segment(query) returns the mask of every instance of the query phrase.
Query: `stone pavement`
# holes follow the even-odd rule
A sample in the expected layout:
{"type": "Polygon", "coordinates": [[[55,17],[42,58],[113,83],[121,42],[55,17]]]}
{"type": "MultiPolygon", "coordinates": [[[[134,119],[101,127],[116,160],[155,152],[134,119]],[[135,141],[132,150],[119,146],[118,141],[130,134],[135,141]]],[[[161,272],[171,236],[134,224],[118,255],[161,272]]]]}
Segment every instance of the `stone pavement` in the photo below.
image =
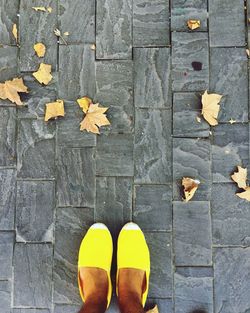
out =
{"type": "MultiPolygon", "coordinates": [[[[187,313],[198,307],[205,308],[208,313],[250,313],[250,203],[235,196],[237,189],[229,177],[237,165],[249,166],[249,74],[246,50],[250,37],[250,29],[246,26],[250,12],[250,1],[236,0],[171,0],[171,7],[167,0],[0,0],[0,82],[19,76],[23,77],[31,93],[21,96],[25,107],[17,108],[8,101],[0,100],[0,313],[76,313],[81,304],[77,284],[77,254],[80,242],[88,227],[95,221],[102,221],[110,227],[115,241],[122,224],[132,220],[138,223],[145,232],[151,252],[152,271],[148,304],[158,303],[161,313],[187,313]],[[77,97],[88,95],[109,108],[108,115],[112,125],[102,129],[102,134],[98,136],[79,131],[79,123],[83,115],[76,102],[77,97]],[[223,94],[218,126],[210,128],[205,121],[197,122],[196,117],[200,112],[200,95],[206,90],[223,94]],[[45,88],[33,79],[32,72],[37,69],[41,60],[34,55],[33,46],[37,42],[43,42],[48,48],[43,61],[53,66],[53,81],[45,88]],[[43,121],[44,105],[58,98],[65,100],[66,118],[47,123],[43,121]],[[183,176],[195,177],[201,181],[201,185],[191,203],[182,203],[180,183],[183,176]],[[57,27],[63,32],[69,32],[68,45],[58,41],[52,31],[57,27]],[[201,20],[201,27],[191,33],[185,23],[189,18],[201,20]],[[11,30],[13,23],[17,23],[20,34],[20,47],[16,46],[11,30]],[[52,7],[52,13],[35,12],[31,6],[52,7]],[[202,69],[196,72],[192,66],[192,62],[202,62],[202,69]],[[96,43],[96,52],[90,48],[96,43]],[[229,123],[230,118],[237,121],[233,124],[229,123]]],[[[109,312],[118,312],[114,300],[109,312]]]]}

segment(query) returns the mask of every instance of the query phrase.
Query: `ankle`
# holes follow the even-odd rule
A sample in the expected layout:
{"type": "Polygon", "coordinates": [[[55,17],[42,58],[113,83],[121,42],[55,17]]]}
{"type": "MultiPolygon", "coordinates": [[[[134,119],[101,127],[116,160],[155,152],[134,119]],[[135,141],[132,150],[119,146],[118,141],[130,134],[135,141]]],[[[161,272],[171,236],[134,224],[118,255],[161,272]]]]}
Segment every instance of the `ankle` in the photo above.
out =
{"type": "Polygon", "coordinates": [[[119,293],[118,302],[119,302],[119,306],[121,313],[144,313],[144,309],[143,309],[141,296],[138,293],[130,291],[126,291],[126,292],[119,293]]]}

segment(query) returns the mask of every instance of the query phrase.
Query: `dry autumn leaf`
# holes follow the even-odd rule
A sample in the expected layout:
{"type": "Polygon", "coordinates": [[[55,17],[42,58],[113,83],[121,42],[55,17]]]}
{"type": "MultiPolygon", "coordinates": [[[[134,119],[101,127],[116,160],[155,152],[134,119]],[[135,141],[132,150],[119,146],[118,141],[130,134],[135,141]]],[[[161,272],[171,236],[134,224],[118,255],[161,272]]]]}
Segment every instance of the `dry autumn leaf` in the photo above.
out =
{"type": "Polygon", "coordinates": [[[52,11],[52,7],[48,7],[47,10],[50,14],[52,11]]]}
{"type": "Polygon", "coordinates": [[[38,57],[44,57],[46,50],[46,46],[42,43],[36,43],[33,47],[38,57]]]}
{"type": "Polygon", "coordinates": [[[200,28],[201,23],[200,20],[195,20],[191,19],[187,21],[187,25],[190,30],[194,30],[198,28],[200,28]]]}
{"type": "Polygon", "coordinates": [[[184,188],[184,194],[185,198],[184,201],[186,202],[190,201],[193,197],[196,191],[197,190],[200,183],[200,181],[199,180],[195,180],[191,178],[185,177],[183,177],[182,181],[182,185],[184,188]]]}
{"type": "Polygon", "coordinates": [[[0,83],[0,98],[4,100],[8,99],[9,100],[13,103],[15,103],[18,105],[22,105],[18,92],[21,92],[28,93],[27,87],[24,85],[23,80],[22,78],[14,78],[13,80],[9,80],[4,83],[0,83]]]}
{"type": "Polygon", "coordinates": [[[15,24],[13,24],[12,31],[12,33],[16,41],[17,43],[18,41],[18,36],[17,25],[15,24]]]}
{"type": "Polygon", "coordinates": [[[146,312],[147,313],[159,313],[158,306],[156,305],[151,309],[146,312]]]}
{"type": "Polygon", "coordinates": [[[85,114],[86,114],[89,108],[90,104],[92,104],[92,99],[89,99],[91,98],[85,96],[85,97],[78,99],[77,100],[78,103],[81,108],[85,114]]]}
{"type": "Polygon", "coordinates": [[[238,187],[246,190],[247,186],[247,182],[246,184],[247,178],[247,169],[245,168],[240,167],[242,166],[237,166],[238,172],[236,172],[232,175],[231,176],[232,180],[237,183],[238,187]]]}
{"type": "Polygon", "coordinates": [[[218,121],[217,120],[220,108],[220,107],[219,103],[222,97],[222,95],[216,94],[208,94],[206,90],[202,96],[202,114],[204,118],[209,124],[213,126],[218,125],[218,121]]]}
{"type": "Polygon", "coordinates": [[[46,8],[44,7],[32,7],[32,10],[33,8],[36,12],[39,11],[46,12],[46,8]]]}
{"type": "Polygon", "coordinates": [[[41,84],[48,85],[48,84],[52,79],[53,78],[51,74],[51,65],[47,64],[41,63],[37,72],[35,72],[32,74],[41,84]]]}
{"type": "Polygon", "coordinates": [[[64,101],[59,99],[54,102],[46,104],[46,111],[44,120],[47,121],[53,118],[56,118],[60,116],[63,117],[65,115],[64,106],[64,101]]]}
{"type": "Polygon", "coordinates": [[[250,187],[246,187],[245,191],[240,193],[236,193],[236,195],[242,199],[249,201],[250,201],[250,187]]]}

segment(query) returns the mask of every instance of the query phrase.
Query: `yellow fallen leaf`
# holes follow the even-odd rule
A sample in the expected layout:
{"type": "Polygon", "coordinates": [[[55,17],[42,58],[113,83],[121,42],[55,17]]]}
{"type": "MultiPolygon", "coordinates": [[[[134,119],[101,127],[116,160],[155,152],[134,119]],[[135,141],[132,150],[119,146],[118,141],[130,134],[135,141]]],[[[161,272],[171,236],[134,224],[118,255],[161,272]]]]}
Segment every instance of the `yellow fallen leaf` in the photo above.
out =
{"type": "Polygon", "coordinates": [[[190,30],[194,30],[200,27],[201,23],[200,20],[193,20],[191,19],[187,21],[187,25],[190,30]]]}
{"type": "Polygon", "coordinates": [[[34,9],[36,11],[41,11],[46,12],[46,8],[44,7],[32,7],[32,9],[34,9]]]}
{"type": "Polygon", "coordinates": [[[234,172],[233,176],[232,174],[231,176],[232,180],[237,183],[238,187],[246,190],[247,186],[246,182],[247,180],[247,168],[242,168],[241,166],[237,166],[238,170],[238,172],[234,172]]]}
{"type": "Polygon", "coordinates": [[[42,43],[37,43],[33,46],[36,53],[38,57],[44,57],[46,50],[46,46],[42,43]]]}
{"type": "Polygon", "coordinates": [[[23,80],[22,78],[15,78],[12,80],[5,81],[5,83],[0,83],[0,98],[4,100],[8,99],[9,100],[13,103],[15,103],[18,105],[22,105],[18,92],[21,92],[28,93],[28,90],[26,86],[24,85],[23,80]]]}
{"type": "Polygon", "coordinates": [[[190,201],[193,197],[196,191],[197,190],[200,183],[200,181],[199,180],[195,180],[191,178],[185,177],[183,177],[182,181],[182,185],[184,188],[184,194],[185,198],[184,201],[186,202],[190,201]]]}
{"type": "Polygon", "coordinates": [[[48,7],[47,10],[50,14],[52,11],[52,7],[48,7]]]}
{"type": "Polygon", "coordinates": [[[89,99],[91,98],[85,96],[85,97],[78,99],[77,100],[78,103],[81,108],[85,114],[86,114],[89,108],[90,104],[92,104],[92,99],[89,99]]]}
{"type": "Polygon", "coordinates": [[[64,101],[59,99],[54,102],[46,104],[46,111],[44,120],[47,121],[53,118],[56,118],[60,116],[63,117],[65,115],[64,106],[64,101]]]}
{"type": "Polygon", "coordinates": [[[222,95],[216,94],[208,94],[206,90],[202,96],[202,114],[204,118],[209,124],[213,126],[218,125],[218,121],[217,120],[220,108],[220,107],[219,103],[222,97],[222,95]]]}
{"type": "Polygon", "coordinates": [[[51,74],[51,65],[47,64],[41,63],[37,72],[34,72],[32,75],[42,84],[48,85],[48,84],[52,79],[53,78],[51,74]]]}
{"type": "Polygon", "coordinates": [[[107,125],[110,125],[110,123],[105,114],[104,113],[109,109],[107,108],[99,107],[99,106],[98,102],[97,104],[91,104],[83,120],[80,124],[80,130],[86,130],[93,133],[100,134],[98,126],[99,127],[107,125]]]}
{"type": "Polygon", "coordinates": [[[158,306],[156,305],[151,309],[146,312],[147,313],[159,313],[158,306]]]}
{"type": "Polygon", "coordinates": [[[12,31],[12,33],[16,41],[17,43],[18,41],[18,37],[17,24],[13,24],[12,31]]]}
{"type": "Polygon", "coordinates": [[[242,199],[244,199],[248,201],[250,201],[250,187],[246,187],[245,191],[240,193],[236,193],[236,195],[242,199]]]}

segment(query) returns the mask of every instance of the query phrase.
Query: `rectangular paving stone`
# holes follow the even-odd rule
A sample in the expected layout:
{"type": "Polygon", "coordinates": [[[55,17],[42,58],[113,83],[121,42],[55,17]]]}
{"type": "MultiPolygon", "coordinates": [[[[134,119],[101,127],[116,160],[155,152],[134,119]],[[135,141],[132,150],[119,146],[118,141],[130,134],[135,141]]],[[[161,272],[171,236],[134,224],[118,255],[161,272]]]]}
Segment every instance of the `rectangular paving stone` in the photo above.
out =
{"type": "Polygon", "coordinates": [[[18,121],[17,149],[17,163],[18,177],[25,178],[53,178],[55,175],[55,131],[54,124],[47,124],[42,120],[38,120],[22,119],[18,121]]]}
{"type": "Polygon", "coordinates": [[[247,68],[248,60],[245,48],[210,48],[210,89],[211,91],[222,95],[219,118],[219,122],[227,122],[231,119],[235,120],[238,122],[248,122],[248,70],[247,68]]]}
{"type": "Polygon", "coordinates": [[[171,231],[172,227],[172,185],[141,185],[139,186],[135,186],[135,196],[133,212],[133,221],[139,225],[145,231],[171,231]]]}
{"type": "MultiPolygon", "coordinates": [[[[5,82],[7,80],[11,80],[15,77],[17,76],[17,69],[18,71],[17,64],[18,51],[17,47],[11,46],[1,45],[0,48],[0,79],[1,83],[5,82]]],[[[12,103],[8,100],[0,100],[0,105],[5,104],[7,104],[6,103],[10,105],[12,103]]],[[[5,17],[5,12],[4,15],[5,17]]],[[[10,32],[11,34],[11,29],[10,32]]]]}
{"type": "Polygon", "coordinates": [[[193,312],[193,310],[203,310],[208,313],[213,313],[213,277],[207,271],[202,268],[198,268],[194,271],[190,271],[189,268],[178,269],[174,276],[175,286],[175,313],[180,313],[193,312]]]}
{"type": "Polygon", "coordinates": [[[58,204],[60,206],[66,206],[89,207],[93,208],[95,201],[95,157],[93,148],[86,148],[82,149],[78,148],[59,148],[58,151],[57,182],[58,204]]]}
{"type": "Polygon", "coordinates": [[[211,150],[210,141],[206,139],[180,138],[173,138],[173,184],[174,200],[182,200],[183,196],[182,177],[189,177],[194,179],[198,179],[200,183],[199,187],[194,196],[193,200],[204,201],[210,199],[211,189],[211,165],[210,156],[211,150]]]}
{"type": "Polygon", "coordinates": [[[239,198],[236,194],[239,190],[235,183],[229,183],[227,184],[213,184],[212,192],[211,203],[213,238],[213,243],[220,245],[233,245],[250,246],[250,218],[249,203],[245,200],[239,198]]]}
{"type": "Polygon", "coordinates": [[[55,197],[54,182],[50,181],[18,181],[17,184],[16,218],[15,220],[16,224],[16,241],[21,242],[53,242],[53,222],[55,202],[54,199],[55,197]]]}
{"type": "Polygon", "coordinates": [[[187,26],[187,21],[190,20],[200,20],[201,25],[200,26],[196,31],[207,31],[207,20],[208,16],[207,7],[207,0],[183,0],[173,0],[172,2],[171,13],[171,30],[174,31],[188,31],[189,29],[187,26]]]}
{"type": "Polygon", "coordinates": [[[134,95],[135,107],[146,108],[171,108],[172,97],[171,92],[171,77],[170,73],[171,71],[170,66],[171,68],[170,48],[134,48],[133,52],[134,62],[134,95]]]}
{"type": "Polygon", "coordinates": [[[85,131],[80,131],[80,123],[83,119],[84,115],[82,110],[76,102],[70,102],[66,101],[64,104],[66,114],[65,114],[64,118],[57,120],[57,143],[59,146],[74,147],[91,147],[96,145],[96,135],[85,131]]]}
{"type": "Polygon", "coordinates": [[[95,102],[98,102],[102,105],[110,108],[107,112],[107,116],[111,123],[111,125],[102,128],[102,132],[107,131],[113,133],[121,132],[124,133],[130,133],[133,128],[134,115],[133,96],[133,71],[132,67],[133,65],[131,61],[119,61],[117,60],[113,61],[100,61],[96,62],[96,72],[97,92],[95,98],[95,102]]]}
{"type": "Polygon", "coordinates": [[[96,89],[95,76],[95,51],[91,49],[91,44],[81,44],[79,45],[59,45],[59,83],[58,92],[59,98],[66,100],[70,100],[75,101],[76,99],[87,95],[92,98],[94,97],[96,89]]]}
{"type": "Polygon", "coordinates": [[[169,1],[157,0],[153,1],[147,0],[133,0],[133,46],[165,46],[170,44],[169,7],[169,1]]]}
{"type": "Polygon", "coordinates": [[[27,307],[51,308],[52,280],[52,244],[30,244],[16,243],[14,251],[14,293],[13,291],[14,306],[27,307]]]}
{"type": "Polygon", "coordinates": [[[1,309],[1,313],[11,313],[11,282],[9,281],[0,281],[0,297],[1,309]]]}
{"type": "Polygon", "coordinates": [[[94,218],[94,214],[93,209],[85,208],[76,208],[68,207],[66,208],[58,208],[56,213],[55,236],[54,263],[53,277],[54,285],[54,292],[53,299],[54,303],[73,304],[81,304],[82,302],[79,293],[77,278],[77,269],[78,253],[81,242],[88,228],[93,224],[94,218]]]}
{"type": "Polygon", "coordinates": [[[193,201],[188,203],[182,202],[173,202],[173,219],[175,262],[175,266],[207,266],[212,264],[212,252],[211,248],[212,244],[211,223],[210,208],[209,202],[201,201],[197,202],[193,201]]]}
{"type": "Polygon", "coordinates": [[[148,244],[150,252],[151,262],[151,269],[149,289],[149,298],[165,298],[172,297],[172,272],[171,249],[171,234],[163,232],[145,233],[146,240],[148,244]]]}
{"type": "Polygon", "coordinates": [[[14,233],[12,232],[0,232],[0,265],[1,263],[0,272],[0,280],[5,280],[12,279],[12,263],[13,251],[14,237],[14,233]]]}
{"type": "Polygon", "coordinates": [[[129,177],[134,175],[133,154],[133,136],[129,134],[112,134],[108,135],[104,135],[97,138],[96,164],[96,172],[97,176],[125,176],[129,177]]]}
{"type": "Polygon", "coordinates": [[[222,47],[245,46],[245,21],[244,4],[244,0],[240,0],[236,2],[232,0],[209,0],[209,28],[210,46],[215,47],[221,46],[222,47]]]}
{"type": "Polygon", "coordinates": [[[213,129],[212,157],[212,164],[213,182],[232,182],[231,176],[238,165],[245,167],[249,164],[249,124],[220,124],[213,129]]]}
{"type": "Polygon", "coordinates": [[[220,313],[247,312],[250,308],[250,300],[248,291],[250,287],[250,248],[243,248],[240,247],[236,248],[220,248],[214,249],[214,263],[215,275],[214,279],[215,297],[215,313],[220,313]]]}
{"type": "MultiPolygon", "coordinates": [[[[76,1],[72,4],[71,0],[59,0],[59,28],[62,33],[67,32],[70,34],[64,37],[67,43],[71,44],[72,43],[95,43],[95,1],[93,0],[76,1]]],[[[61,44],[64,42],[60,40],[61,44]]]]}
{"type": "Polygon", "coordinates": [[[8,108],[0,107],[0,122],[1,120],[0,127],[0,166],[15,166],[16,164],[16,145],[15,141],[16,137],[16,109],[14,108],[8,108]]]}
{"type": "Polygon", "coordinates": [[[152,184],[156,183],[161,184],[172,182],[172,157],[171,118],[171,110],[164,110],[136,109],[135,128],[135,146],[134,150],[135,166],[135,181],[137,184],[146,183],[152,184]]]}
{"type": "Polygon", "coordinates": [[[0,37],[0,41],[2,44],[6,44],[8,45],[12,44],[16,44],[15,38],[12,34],[12,30],[13,24],[17,24],[18,20],[17,14],[19,9],[19,1],[17,0],[10,1],[6,0],[1,0],[0,11],[0,26],[1,30],[0,37]]]}
{"type": "Polygon", "coordinates": [[[21,71],[36,71],[39,67],[41,60],[45,63],[52,65],[52,69],[55,70],[57,65],[57,38],[54,33],[54,31],[57,27],[57,5],[55,1],[51,0],[40,1],[32,0],[21,0],[20,3],[19,31],[20,35],[20,67],[21,71]],[[37,42],[42,42],[46,47],[46,53],[43,59],[39,58],[36,54],[33,47],[37,42]],[[52,7],[52,13],[46,12],[36,11],[31,7],[38,7],[36,6],[52,7]]]}
{"type": "Polygon", "coordinates": [[[16,193],[16,170],[12,169],[1,169],[0,172],[0,230],[14,230],[14,222],[16,193]]]}
{"type": "Polygon", "coordinates": [[[172,87],[174,91],[198,91],[208,89],[209,79],[209,74],[208,65],[209,61],[208,54],[208,33],[196,33],[176,32],[172,32],[172,78],[173,82],[172,87]],[[196,63],[192,62],[197,62],[201,63],[201,70],[196,70],[196,63]]]}
{"type": "Polygon", "coordinates": [[[78,313],[81,307],[82,306],[76,305],[71,305],[57,304],[59,305],[55,305],[54,309],[54,313],[78,313]]]}
{"type": "Polygon", "coordinates": [[[132,0],[99,0],[96,4],[96,55],[97,59],[132,59],[132,0]]]}

